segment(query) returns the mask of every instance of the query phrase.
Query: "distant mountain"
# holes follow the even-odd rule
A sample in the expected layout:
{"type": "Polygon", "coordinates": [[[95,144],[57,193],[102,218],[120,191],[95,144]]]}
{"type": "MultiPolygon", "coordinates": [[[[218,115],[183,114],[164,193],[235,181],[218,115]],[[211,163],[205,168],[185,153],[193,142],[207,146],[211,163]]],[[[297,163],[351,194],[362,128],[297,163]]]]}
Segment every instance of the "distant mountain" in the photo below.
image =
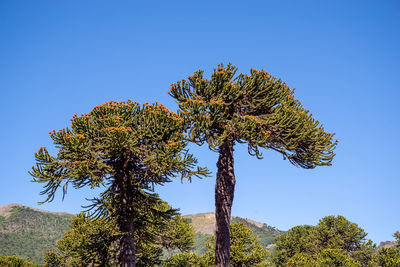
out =
{"type": "Polygon", "coordinates": [[[51,249],[55,250],[57,240],[61,239],[66,231],[70,229],[70,220],[75,216],[67,213],[58,213],[35,209],[18,204],[9,204],[0,207],[0,255],[17,255],[26,259],[30,259],[39,264],[43,264],[43,257],[45,252],[51,249]]]}
{"type": "MultiPolygon", "coordinates": [[[[212,235],[214,235],[215,229],[215,213],[198,213],[200,214],[186,215],[183,217],[187,218],[194,228],[195,232],[195,247],[194,252],[198,254],[203,254],[206,249],[205,245],[209,240],[212,235]]],[[[239,222],[243,223],[249,227],[258,238],[260,242],[263,246],[268,248],[272,246],[274,242],[274,238],[280,235],[284,232],[266,224],[255,221],[250,219],[233,216],[232,218],[232,222],[239,222]]]]}

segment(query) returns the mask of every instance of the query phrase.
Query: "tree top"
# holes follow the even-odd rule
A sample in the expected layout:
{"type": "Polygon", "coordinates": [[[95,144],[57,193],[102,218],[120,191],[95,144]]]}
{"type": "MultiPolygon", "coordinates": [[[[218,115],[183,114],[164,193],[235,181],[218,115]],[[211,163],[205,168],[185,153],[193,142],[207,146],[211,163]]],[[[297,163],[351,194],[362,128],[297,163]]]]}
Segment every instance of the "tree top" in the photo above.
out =
{"type": "Polygon", "coordinates": [[[72,184],[76,189],[84,186],[97,187],[111,181],[123,173],[128,175],[137,188],[149,189],[149,185],[160,184],[171,181],[171,178],[180,175],[182,179],[194,176],[200,177],[208,174],[207,168],[197,167],[197,160],[185,148],[188,142],[187,138],[182,132],[184,128],[184,120],[161,104],[142,104],[128,100],[120,102],[110,101],[94,108],[87,114],[74,115],[70,127],[49,133],[58,151],[57,156],[52,156],[45,147],[41,147],[35,155],[37,163],[29,173],[34,177],[33,181],[46,183],[45,188],[41,193],[47,195],[45,202],[52,200],[57,189],[63,185],[63,191],[65,195],[68,184],[72,184]]]}
{"type": "Polygon", "coordinates": [[[175,98],[179,106],[178,114],[184,118],[190,140],[198,144],[206,142],[212,151],[218,151],[221,144],[236,142],[248,144],[248,150],[250,154],[261,158],[260,148],[268,148],[279,152],[293,164],[305,168],[313,168],[319,165],[330,165],[334,155],[333,151],[338,142],[333,140],[334,133],[327,133],[318,120],[315,120],[310,112],[304,108],[300,101],[294,98],[294,91],[286,83],[263,70],[250,69],[250,75],[241,73],[237,75],[237,68],[230,63],[225,67],[222,63],[215,68],[210,79],[203,77],[204,70],[198,70],[194,74],[171,85],[171,89],[168,93],[175,98]]]}

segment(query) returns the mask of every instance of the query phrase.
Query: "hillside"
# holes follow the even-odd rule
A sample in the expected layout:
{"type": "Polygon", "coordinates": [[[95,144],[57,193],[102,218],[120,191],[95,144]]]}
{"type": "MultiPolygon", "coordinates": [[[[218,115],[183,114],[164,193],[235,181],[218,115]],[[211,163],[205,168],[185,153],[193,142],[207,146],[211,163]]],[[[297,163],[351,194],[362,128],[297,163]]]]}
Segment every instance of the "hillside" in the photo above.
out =
{"type": "MultiPolygon", "coordinates": [[[[215,232],[215,213],[198,213],[200,214],[186,215],[183,217],[187,218],[194,228],[195,232],[195,247],[194,251],[198,254],[204,253],[206,249],[205,245],[210,238],[215,232]]],[[[249,227],[258,238],[260,242],[264,247],[268,247],[272,245],[275,237],[278,236],[284,232],[277,229],[266,224],[258,222],[245,218],[238,217],[232,216],[232,222],[239,222],[243,223],[249,227]]]]}
{"type": "Polygon", "coordinates": [[[74,216],[66,213],[55,213],[31,208],[17,204],[9,204],[0,207],[0,255],[17,255],[27,259],[30,259],[39,264],[43,263],[43,256],[46,251],[56,248],[56,243],[70,227],[69,222],[74,216]]]}
{"type": "MultiPolygon", "coordinates": [[[[64,233],[71,228],[69,224],[74,215],[66,213],[58,213],[35,209],[17,204],[9,204],[0,207],[0,255],[17,255],[26,259],[30,259],[39,264],[43,264],[43,256],[45,252],[51,249],[55,250],[57,240],[63,237],[64,233]]],[[[215,217],[214,213],[201,213],[185,216],[193,226],[195,230],[195,245],[194,253],[203,254],[206,249],[205,245],[208,241],[215,231],[215,217]]],[[[247,225],[258,237],[262,245],[267,247],[273,243],[273,239],[283,232],[275,228],[259,222],[248,219],[237,217],[233,217],[232,222],[241,222],[247,225]]]]}

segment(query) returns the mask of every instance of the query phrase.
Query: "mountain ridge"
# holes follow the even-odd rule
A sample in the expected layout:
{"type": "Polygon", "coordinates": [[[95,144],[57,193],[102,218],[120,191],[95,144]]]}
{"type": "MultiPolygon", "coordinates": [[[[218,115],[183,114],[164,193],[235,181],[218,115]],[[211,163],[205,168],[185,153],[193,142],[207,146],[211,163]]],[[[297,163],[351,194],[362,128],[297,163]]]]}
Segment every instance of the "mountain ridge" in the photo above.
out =
{"type": "Polygon", "coordinates": [[[0,254],[8,256],[16,255],[26,259],[32,260],[37,263],[42,264],[45,251],[55,250],[57,241],[63,237],[64,233],[70,229],[70,222],[74,215],[62,212],[52,212],[36,209],[20,204],[13,203],[0,206],[0,254]]]}
{"type": "Polygon", "coordinates": [[[0,216],[2,216],[6,218],[12,213],[10,212],[13,207],[26,207],[36,211],[42,212],[59,215],[74,215],[67,212],[56,212],[40,209],[35,208],[27,206],[22,204],[16,203],[9,203],[11,204],[0,205],[0,216]]]}

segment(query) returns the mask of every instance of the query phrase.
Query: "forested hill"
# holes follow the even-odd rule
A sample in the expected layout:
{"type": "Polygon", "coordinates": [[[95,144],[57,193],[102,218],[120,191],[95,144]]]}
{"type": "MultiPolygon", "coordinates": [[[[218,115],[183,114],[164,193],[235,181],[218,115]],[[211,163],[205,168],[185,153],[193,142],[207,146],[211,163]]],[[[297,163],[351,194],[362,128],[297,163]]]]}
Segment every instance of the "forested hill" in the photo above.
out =
{"type": "MultiPolygon", "coordinates": [[[[187,215],[183,216],[188,219],[193,226],[195,231],[195,251],[198,255],[204,253],[206,249],[205,244],[214,233],[215,231],[215,213],[198,213],[200,214],[187,215]]],[[[232,218],[232,222],[239,222],[243,223],[249,227],[258,238],[260,242],[263,246],[268,248],[270,245],[274,243],[274,238],[285,232],[263,223],[262,223],[249,219],[233,216],[232,218]]]]}
{"type": "Polygon", "coordinates": [[[17,255],[26,259],[30,259],[39,264],[43,263],[43,256],[46,251],[56,248],[56,242],[63,236],[66,231],[70,229],[70,221],[74,216],[66,213],[55,213],[31,208],[17,204],[9,204],[0,207],[0,255],[17,255]]]}
{"type": "MultiPolygon", "coordinates": [[[[17,255],[26,259],[30,259],[38,264],[42,264],[44,253],[50,249],[55,250],[57,240],[61,239],[66,231],[70,229],[70,220],[75,216],[67,213],[58,213],[35,209],[17,204],[9,204],[0,207],[0,255],[17,255]]],[[[214,213],[200,213],[185,216],[193,226],[195,230],[195,252],[202,255],[205,251],[205,244],[214,233],[215,229],[215,217],[214,213]]],[[[271,226],[248,219],[237,217],[233,217],[232,222],[241,222],[247,225],[258,237],[262,245],[266,247],[274,242],[272,240],[283,232],[271,226]]]]}

